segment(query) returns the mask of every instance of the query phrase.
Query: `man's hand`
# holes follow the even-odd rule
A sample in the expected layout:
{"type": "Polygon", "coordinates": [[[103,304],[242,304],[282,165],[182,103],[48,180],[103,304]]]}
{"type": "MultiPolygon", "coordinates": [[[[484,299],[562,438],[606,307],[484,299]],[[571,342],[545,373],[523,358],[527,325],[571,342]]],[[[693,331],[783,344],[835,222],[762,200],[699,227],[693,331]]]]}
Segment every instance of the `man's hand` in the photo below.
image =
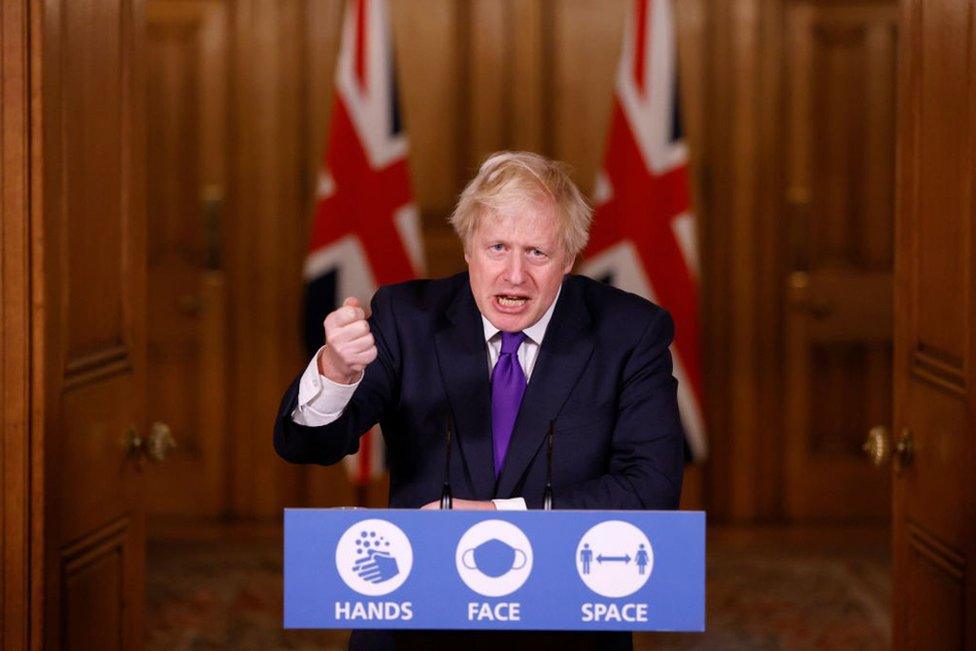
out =
{"type": "MultiPolygon", "coordinates": [[[[477,501],[454,498],[452,502],[454,510],[496,510],[495,504],[491,501],[477,501]]],[[[440,509],[440,501],[438,500],[425,505],[420,508],[427,510],[436,509],[440,509]]]]}
{"type": "Polygon", "coordinates": [[[366,366],[377,358],[377,350],[363,309],[355,297],[345,298],[342,306],[325,317],[324,324],[326,346],[319,355],[318,364],[319,372],[328,379],[341,384],[351,384],[358,380],[366,366]]]}

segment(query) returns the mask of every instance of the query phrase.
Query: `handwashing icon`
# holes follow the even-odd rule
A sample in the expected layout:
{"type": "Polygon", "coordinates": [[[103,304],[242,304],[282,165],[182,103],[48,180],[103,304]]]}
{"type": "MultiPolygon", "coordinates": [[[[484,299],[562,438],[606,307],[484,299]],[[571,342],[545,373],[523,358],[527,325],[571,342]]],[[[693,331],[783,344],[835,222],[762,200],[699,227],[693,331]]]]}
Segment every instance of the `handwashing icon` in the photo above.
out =
{"type": "Polygon", "coordinates": [[[488,577],[497,578],[513,570],[519,570],[525,567],[527,560],[527,556],[525,552],[510,545],[496,538],[492,538],[475,547],[466,549],[462,554],[461,559],[464,566],[472,570],[477,569],[488,577]]]}
{"type": "Polygon", "coordinates": [[[389,594],[401,586],[410,575],[413,562],[413,550],[410,541],[401,529],[389,521],[372,518],[360,521],[348,527],[339,539],[335,549],[335,565],[340,577],[350,589],[362,595],[377,596],[389,594]]]}

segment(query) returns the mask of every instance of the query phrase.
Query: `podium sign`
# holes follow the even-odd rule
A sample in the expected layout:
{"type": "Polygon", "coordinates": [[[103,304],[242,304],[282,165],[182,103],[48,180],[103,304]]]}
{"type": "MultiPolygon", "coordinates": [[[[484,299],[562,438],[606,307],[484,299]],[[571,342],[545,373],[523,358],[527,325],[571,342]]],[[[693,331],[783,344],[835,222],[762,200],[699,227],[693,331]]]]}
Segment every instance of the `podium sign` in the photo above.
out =
{"type": "Polygon", "coordinates": [[[669,511],[459,511],[329,509],[285,509],[284,622],[286,628],[580,630],[625,631],[704,631],[705,517],[703,512],[669,511]]]}

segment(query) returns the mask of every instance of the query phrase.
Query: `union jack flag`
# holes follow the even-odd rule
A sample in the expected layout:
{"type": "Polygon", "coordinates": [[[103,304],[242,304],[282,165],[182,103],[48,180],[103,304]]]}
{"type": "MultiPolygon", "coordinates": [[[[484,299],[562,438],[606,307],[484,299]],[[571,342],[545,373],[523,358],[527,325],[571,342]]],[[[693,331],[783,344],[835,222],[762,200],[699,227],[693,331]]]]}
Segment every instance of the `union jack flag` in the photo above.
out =
{"type": "Polygon", "coordinates": [[[707,453],[702,403],[702,385],[698,305],[698,266],[695,224],[691,204],[687,149],[683,137],[679,103],[676,44],[671,3],[667,0],[635,0],[625,31],[622,57],[618,68],[608,142],[602,169],[598,174],[594,194],[595,213],[591,236],[580,271],[657,302],[670,311],[675,321],[675,338],[672,348],[675,375],[679,381],[678,399],[689,457],[701,461],[707,453]]]}
{"type": "MultiPolygon", "coordinates": [[[[350,0],[345,11],[336,75],[329,138],[317,187],[317,197],[308,254],[304,264],[305,290],[305,339],[310,355],[323,344],[323,319],[347,296],[356,296],[366,306],[377,286],[415,278],[422,273],[423,255],[418,212],[413,200],[407,158],[408,144],[400,116],[392,34],[386,0],[350,0]]],[[[383,471],[382,448],[376,427],[360,440],[360,452],[347,458],[350,478],[361,486],[383,471]]]]}

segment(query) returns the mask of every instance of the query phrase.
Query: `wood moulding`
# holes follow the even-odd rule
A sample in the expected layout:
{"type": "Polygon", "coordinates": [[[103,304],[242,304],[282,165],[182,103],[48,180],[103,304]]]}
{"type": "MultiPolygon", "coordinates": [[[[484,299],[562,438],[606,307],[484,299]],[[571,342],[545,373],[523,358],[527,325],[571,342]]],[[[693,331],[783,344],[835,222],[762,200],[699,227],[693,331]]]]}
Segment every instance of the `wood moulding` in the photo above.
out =
{"type": "Polygon", "coordinates": [[[4,491],[0,503],[0,602],[4,611],[0,623],[0,650],[27,649],[31,642],[30,608],[31,598],[30,549],[31,513],[30,479],[31,465],[30,446],[31,264],[30,250],[31,166],[30,98],[31,90],[29,37],[30,23],[27,3],[20,0],[1,0],[0,5],[0,76],[2,87],[2,136],[0,140],[0,286],[0,388],[2,395],[3,426],[0,435],[0,485],[4,491]]]}

